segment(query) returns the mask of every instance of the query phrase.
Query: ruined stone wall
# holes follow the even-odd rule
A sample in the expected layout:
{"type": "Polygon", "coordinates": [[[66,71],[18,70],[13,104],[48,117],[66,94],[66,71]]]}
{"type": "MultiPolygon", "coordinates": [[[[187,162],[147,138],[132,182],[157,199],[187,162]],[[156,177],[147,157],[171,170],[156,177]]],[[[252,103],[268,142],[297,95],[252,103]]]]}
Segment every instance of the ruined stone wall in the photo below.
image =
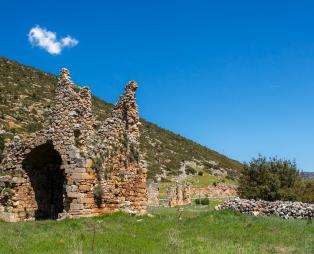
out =
{"type": "Polygon", "coordinates": [[[97,174],[97,178],[95,182],[95,189],[101,188],[103,191],[98,198],[102,201],[98,208],[101,209],[105,207],[109,207],[113,210],[125,210],[131,212],[145,213],[147,206],[146,173],[147,171],[141,159],[139,149],[139,125],[140,125],[137,105],[135,101],[135,93],[138,87],[136,81],[130,81],[126,87],[124,93],[120,98],[118,103],[115,105],[110,117],[106,119],[97,131],[95,138],[90,140],[90,151],[89,156],[93,158],[96,163],[94,167],[97,174]]]}
{"type": "Polygon", "coordinates": [[[236,185],[223,183],[218,183],[220,184],[213,185],[209,185],[206,187],[195,187],[191,188],[191,195],[192,197],[203,198],[225,197],[236,197],[238,194],[238,190],[236,185]]]}
{"type": "MultiPolygon", "coordinates": [[[[4,151],[4,157],[0,169],[2,173],[8,175],[0,179],[0,189],[9,192],[4,195],[0,194],[0,218],[10,221],[17,221],[35,218],[35,214],[38,209],[38,194],[34,190],[31,182],[35,179],[31,176],[41,172],[33,169],[33,165],[26,165],[25,161],[31,155],[35,148],[40,148],[49,143],[61,158],[61,164],[59,169],[64,176],[63,193],[63,212],[58,214],[58,217],[75,217],[90,216],[124,209],[137,213],[145,213],[147,204],[146,177],[146,170],[140,159],[139,145],[138,141],[139,135],[139,123],[138,108],[135,101],[136,82],[132,81],[127,85],[124,93],[115,107],[110,118],[105,121],[98,130],[95,130],[94,118],[92,114],[91,93],[87,87],[78,88],[71,82],[69,73],[66,69],[62,69],[56,91],[55,101],[49,112],[49,125],[44,129],[32,134],[25,140],[16,136],[12,143],[7,145],[4,151]]],[[[39,194],[45,195],[44,187],[39,194]]],[[[43,165],[47,171],[48,165],[43,165]]]]}
{"type": "Polygon", "coordinates": [[[153,182],[148,183],[148,189],[147,187],[148,197],[148,206],[159,206],[159,184],[152,181],[153,182]]]}
{"type": "Polygon", "coordinates": [[[187,184],[182,184],[182,182],[178,181],[177,180],[175,186],[169,186],[167,193],[167,203],[169,207],[179,206],[186,205],[191,203],[190,192],[190,186],[187,184]]]}
{"type": "Polygon", "coordinates": [[[89,87],[77,88],[70,79],[70,75],[67,69],[62,69],[60,78],[56,88],[54,104],[49,116],[51,129],[55,136],[61,136],[64,141],[69,145],[75,145],[76,148],[85,151],[86,149],[86,141],[95,131],[93,127],[94,125],[94,118],[92,112],[91,93],[89,87]]]}
{"type": "Polygon", "coordinates": [[[187,183],[184,187],[183,194],[183,203],[186,204],[191,204],[191,186],[188,184],[187,183]]]}

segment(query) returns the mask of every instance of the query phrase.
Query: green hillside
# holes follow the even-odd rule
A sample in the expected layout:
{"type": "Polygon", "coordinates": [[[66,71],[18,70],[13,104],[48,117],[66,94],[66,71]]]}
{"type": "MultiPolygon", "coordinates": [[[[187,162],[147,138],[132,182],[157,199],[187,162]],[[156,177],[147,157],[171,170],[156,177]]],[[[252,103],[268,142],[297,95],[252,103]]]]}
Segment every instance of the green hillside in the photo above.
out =
{"type": "MultiPolygon", "coordinates": [[[[57,77],[34,68],[26,66],[0,56],[0,130],[3,129],[6,133],[0,135],[0,151],[4,142],[8,142],[16,133],[24,135],[35,131],[43,127],[47,118],[46,111],[50,106],[54,97],[54,90],[57,83],[57,77]]],[[[231,173],[236,173],[242,168],[242,164],[194,142],[157,126],[142,119],[141,142],[141,148],[148,165],[149,178],[159,174],[164,170],[171,175],[177,175],[179,172],[180,164],[184,161],[194,161],[198,166],[202,166],[210,172],[214,168],[226,168],[231,173]],[[218,162],[218,165],[213,165],[212,161],[218,162]]],[[[102,120],[106,118],[111,110],[112,105],[94,96],[93,99],[93,110],[98,120],[102,120]]]]}

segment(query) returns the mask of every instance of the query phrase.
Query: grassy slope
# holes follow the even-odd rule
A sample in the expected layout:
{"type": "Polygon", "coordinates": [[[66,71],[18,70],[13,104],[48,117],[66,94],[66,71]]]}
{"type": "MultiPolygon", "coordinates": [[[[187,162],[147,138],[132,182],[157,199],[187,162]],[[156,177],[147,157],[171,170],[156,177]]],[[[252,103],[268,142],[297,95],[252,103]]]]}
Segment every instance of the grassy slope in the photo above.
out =
{"type": "MultiPolygon", "coordinates": [[[[54,91],[57,80],[55,76],[45,73],[34,68],[28,67],[1,57],[0,58],[0,126],[3,125],[5,129],[12,133],[11,138],[14,133],[29,133],[37,130],[42,127],[47,116],[46,111],[51,104],[54,96],[54,91]]],[[[197,161],[201,164],[208,166],[208,161],[211,160],[217,161],[223,167],[239,170],[243,167],[240,163],[194,142],[157,126],[142,119],[142,124],[141,148],[148,163],[148,168],[149,176],[153,176],[157,173],[160,173],[162,168],[166,170],[172,174],[176,175],[182,161],[197,161]]],[[[93,109],[98,120],[103,120],[109,115],[112,105],[103,101],[96,97],[93,97],[93,109]]]]}
{"type": "Polygon", "coordinates": [[[178,209],[160,208],[154,211],[155,217],[134,217],[121,213],[95,218],[59,221],[46,221],[11,223],[0,222],[0,253],[12,254],[43,253],[47,254],[52,253],[62,254],[81,253],[146,253],[283,253],[314,253],[314,225],[312,221],[284,220],[276,217],[266,218],[244,215],[230,211],[215,211],[211,208],[200,208],[186,207],[182,215],[182,221],[178,220],[178,209]],[[95,227],[94,251],[92,251],[93,235],[95,227]]]}

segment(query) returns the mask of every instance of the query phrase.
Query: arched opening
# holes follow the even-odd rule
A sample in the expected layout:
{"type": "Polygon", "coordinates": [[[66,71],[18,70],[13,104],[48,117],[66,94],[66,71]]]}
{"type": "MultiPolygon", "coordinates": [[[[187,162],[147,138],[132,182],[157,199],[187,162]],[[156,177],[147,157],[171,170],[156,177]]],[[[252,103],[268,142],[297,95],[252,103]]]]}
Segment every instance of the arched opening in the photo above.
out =
{"type": "Polygon", "coordinates": [[[57,219],[59,213],[63,212],[64,206],[63,200],[65,177],[64,172],[61,168],[62,160],[60,154],[56,151],[51,143],[48,142],[35,148],[27,155],[23,162],[23,167],[29,178],[35,194],[35,200],[37,204],[37,209],[35,212],[35,219],[57,219]]]}

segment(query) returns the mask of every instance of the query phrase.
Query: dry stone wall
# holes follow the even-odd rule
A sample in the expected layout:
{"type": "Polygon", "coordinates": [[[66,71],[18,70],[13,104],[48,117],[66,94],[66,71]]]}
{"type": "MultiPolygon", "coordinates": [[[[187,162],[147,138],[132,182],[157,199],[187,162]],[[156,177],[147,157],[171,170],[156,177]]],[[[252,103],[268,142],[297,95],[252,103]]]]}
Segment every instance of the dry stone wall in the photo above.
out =
{"type": "Polygon", "coordinates": [[[95,215],[122,210],[134,213],[145,213],[147,205],[146,170],[139,149],[139,120],[138,109],[135,99],[137,85],[135,81],[130,81],[109,117],[97,130],[92,112],[91,93],[88,87],[77,88],[70,79],[69,70],[62,69],[57,87],[53,106],[49,111],[49,122],[44,129],[32,134],[26,139],[16,136],[12,142],[5,147],[0,168],[1,173],[0,182],[0,218],[9,221],[16,221],[46,218],[54,219],[67,217],[72,218],[95,215]]]}
{"type": "Polygon", "coordinates": [[[236,198],[231,200],[230,200],[217,207],[217,209],[230,209],[238,211],[242,213],[251,214],[256,216],[260,215],[265,216],[276,215],[286,219],[294,218],[299,219],[314,219],[314,204],[302,203],[303,202],[280,201],[276,201],[272,202],[259,200],[260,201],[236,198]]]}

